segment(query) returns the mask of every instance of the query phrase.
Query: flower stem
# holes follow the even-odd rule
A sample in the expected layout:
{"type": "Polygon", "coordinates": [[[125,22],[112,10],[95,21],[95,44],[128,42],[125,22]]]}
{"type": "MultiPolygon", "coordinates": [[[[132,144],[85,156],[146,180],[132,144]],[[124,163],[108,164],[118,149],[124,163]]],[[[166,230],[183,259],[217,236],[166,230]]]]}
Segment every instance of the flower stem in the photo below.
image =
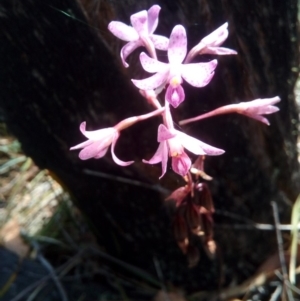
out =
{"type": "Polygon", "coordinates": [[[150,118],[161,114],[165,111],[165,107],[162,107],[158,109],[149,113],[142,115],[131,117],[128,118],[123,120],[120,122],[115,126],[113,127],[118,131],[120,131],[125,129],[131,126],[136,123],[150,118]]]}
{"type": "Polygon", "coordinates": [[[200,115],[199,116],[183,120],[182,119],[179,123],[179,125],[183,125],[200,120],[218,115],[224,114],[235,113],[237,112],[236,105],[234,104],[232,105],[227,105],[216,109],[207,113],[200,115]]]}

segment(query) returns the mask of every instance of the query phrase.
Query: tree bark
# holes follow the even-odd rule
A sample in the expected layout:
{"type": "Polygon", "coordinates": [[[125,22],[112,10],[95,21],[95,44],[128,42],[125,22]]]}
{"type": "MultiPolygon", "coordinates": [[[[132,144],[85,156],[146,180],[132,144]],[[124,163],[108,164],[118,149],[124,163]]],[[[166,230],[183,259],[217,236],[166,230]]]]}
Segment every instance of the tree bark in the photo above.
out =
{"type": "MultiPolygon", "coordinates": [[[[121,43],[107,31],[107,24],[112,20],[119,20],[129,24],[129,15],[151,6],[154,1],[83,1],[79,4],[73,0],[32,1],[16,1],[2,0],[0,4],[0,57],[1,63],[0,102],[3,118],[11,132],[19,139],[26,154],[34,159],[39,167],[49,169],[71,194],[74,201],[91,223],[100,244],[112,255],[137,266],[156,276],[153,257],[159,261],[164,280],[191,292],[198,290],[215,290],[219,285],[226,286],[234,279],[241,281],[253,274],[259,264],[276,250],[275,235],[258,231],[245,231],[223,228],[222,224],[242,223],[231,216],[238,216],[242,221],[251,220],[261,223],[273,223],[270,201],[277,201],[283,221],[288,222],[291,206],[299,192],[300,179],[296,145],[298,133],[298,114],[293,92],[299,66],[297,24],[297,0],[244,1],[210,0],[185,2],[179,1],[162,1],[158,33],[168,37],[174,25],[183,24],[187,30],[189,49],[202,38],[228,20],[230,35],[224,46],[238,50],[238,56],[219,57],[217,71],[211,83],[202,89],[185,86],[186,100],[174,114],[177,121],[202,113],[226,104],[280,95],[280,112],[268,117],[271,123],[269,127],[241,116],[221,116],[184,127],[186,132],[207,143],[226,150],[223,156],[207,158],[206,171],[215,178],[210,184],[217,210],[215,216],[215,236],[218,246],[218,257],[214,260],[209,259],[196,239],[202,258],[197,266],[190,270],[171,233],[172,213],[175,207],[164,201],[165,191],[174,189],[184,182],[169,169],[164,179],[159,181],[160,165],[150,166],[141,163],[142,158],[149,159],[157,148],[156,136],[159,117],[142,123],[123,132],[117,144],[116,153],[124,160],[136,160],[133,166],[122,168],[114,164],[109,154],[99,160],[80,161],[76,152],[69,152],[70,147],[84,141],[78,129],[81,122],[86,121],[89,130],[112,126],[124,118],[145,113],[151,109],[131,83],[130,78],[145,78],[138,61],[138,50],[129,60],[131,68],[123,69],[119,56],[121,43]],[[138,186],[131,182],[120,181],[113,176],[146,183],[138,186]]],[[[166,55],[160,52],[159,59],[164,60],[166,55]]],[[[204,61],[210,60],[212,56],[203,56],[204,61]]]]}

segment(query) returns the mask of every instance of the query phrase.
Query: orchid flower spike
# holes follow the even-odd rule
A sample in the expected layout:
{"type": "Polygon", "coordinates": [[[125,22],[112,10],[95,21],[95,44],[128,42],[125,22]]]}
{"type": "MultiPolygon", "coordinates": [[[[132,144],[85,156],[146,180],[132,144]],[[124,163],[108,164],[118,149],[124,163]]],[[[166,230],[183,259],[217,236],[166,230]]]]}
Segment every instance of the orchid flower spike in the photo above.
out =
{"type": "Polygon", "coordinates": [[[168,83],[165,99],[175,108],[179,106],[185,99],[185,94],[181,85],[182,83],[182,77],[191,85],[195,87],[203,87],[207,85],[213,77],[215,69],[217,65],[217,60],[214,60],[207,63],[183,64],[182,63],[186,55],[187,49],[187,42],[186,33],[184,27],[180,25],[176,25],[173,29],[169,40],[168,53],[169,64],[163,63],[155,59],[151,58],[143,52],[140,55],[140,60],[142,65],[145,70],[151,73],[157,72],[156,74],[148,78],[140,80],[132,79],[132,81],[139,89],[146,90],[151,90],[163,87],[168,83]]]}
{"type": "Polygon", "coordinates": [[[220,155],[224,153],[224,151],[220,149],[216,148],[204,143],[199,140],[181,132],[174,129],[170,130],[164,125],[160,124],[158,128],[158,133],[157,140],[160,144],[155,154],[149,161],[143,159],[143,163],[154,164],[161,162],[162,166],[162,174],[160,177],[161,179],[166,172],[168,159],[169,155],[172,159],[172,170],[182,176],[185,176],[188,172],[191,166],[191,161],[188,155],[185,153],[184,148],[197,155],[220,155]]]}
{"type": "Polygon", "coordinates": [[[144,46],[152,57],[156,58],[155,48],[162,50],[167,50],[169,40],[165,37],[158,35],[154,35],[153,33],[157,27],[158,23],[158,16],[161,8],[157,5],[153,5],[148,11],[144,10],[140,12],[134,14],[130,17],[131,21],[132,27],[118,21],[113,21],[109,23],[108,28],[116,37],[127,42],[121,50],[120,54],[122,61],[123,65],[127,68],[129,66],[126,61],[126,59],[137,47],[144,46]]]}
{"type": "Polygon", "coordinates": [[[273,104],[279,103],[281,99],[277,96],[272,98],[258,99],[252,100],[254,101],[243,102],[236,104],[227,105],[216,109],[210,112],[195,117],[180,121],[179,124],[182,125],[204,119],[210,117],[223,114],[236,113],[244,115],[257,120],[267,125],[270,125],[268,119],[261,115],[266,115],[274,113],[280,110],[273,104]]]}
{"type": "Polygon", "coordinates": [[[220,47],[219,46],[227,39],[228,35],[228,23],[225,23],[210,34],[202,39],[196,46],[191,49],[186,58],[185,62],[187,63],[191,61],[196,55],[203,54],[225,55],[233,55],[238,53],[234,50],[228,48],[220,47]]]}
{"type": "Polygon", "coordinates": [[[111,151],[112,157],[115,163],[122,166],[127,166],[133,163],[135,161],[130,161],[126,162],[122,161],[116,157],[114,151],[117,139],[119,138],[119,131],[114,127],[106,128],[94,131],[86,131],[86,122],[82,122],[80,126],[80,130],[84,136],[88,138],[88,140],[75,146],[70,148],[70,150],[82,149],[79,154],[79,158],[82,160],[86,160],[92,158],[96,159],[101,158],[106,154],[109,147],[111,144],[111,151]]]}

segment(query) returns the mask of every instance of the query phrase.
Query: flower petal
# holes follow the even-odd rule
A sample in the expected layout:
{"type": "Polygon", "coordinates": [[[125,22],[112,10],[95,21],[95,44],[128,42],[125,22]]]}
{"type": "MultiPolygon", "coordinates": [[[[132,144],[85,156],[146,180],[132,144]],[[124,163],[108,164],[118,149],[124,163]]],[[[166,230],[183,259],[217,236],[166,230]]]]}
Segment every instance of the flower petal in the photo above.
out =
{"type": "Polygon", "coordinates": [[[103,158],[101,157],[105,156],[106,152],[107,154],[108,148],[109,147],[106,148],[101,151],[95,156],[93,157],[96,159],[103,158]]]}
{"type": "Polygon", "coordinates": [[[140,55],[140,59],[143,69],[150,73],[159,72],[166,72],[168,69],[168,64],[161,62],[148,56],[146,53],[142,52],[140,55]]]}
{"type": "Polygon", "coordinates": [[[82,122],[80,125],[80,130],[85,137],[94,141],[102,140],[110,136],[114,135],[115,132],[117,132],[113,127],[109,128],[99,129],[101,130],[90,131],[86,131],[86,122],[82,122]]]}
{"type": "Polygon", "coordinates": [[[209,46],[218,46],[222,44],[226,39],[228,36],[228,24],[227,22],[221,26],[211,33],[202,39],[201,42],[209,46]]]}
{"type": "Polygon", "coordinates": [[[144,163],[151,164],[155,164],[161,162],[162,166],[162,175],[159,177],[162,178],[165,173],[166,173],[168,157],[168,148],[167,143],[168,142],[164,141],[160,143],[158,148],[154,155],[153,156],[149,161],[145,160],[143,160],[144,163]]]}
{"type": "Polygon", "coordinates": [[[184,79],[190,84],[195,87],[203,87],[207,85],[210,81],[214,74],[213,70],[214,71],[217,65],[217,60],[212,60],[211,62],[205,63],[182,64],[182,69],[181,74],[184,79]]]}
{"type": "Polygon", "coordinates": [[[84,142],[70,148],[70,150],[73,150],[83,148],[88,146],[92,144],[93,143],[95,143],[91,140],[88,140],[84,142]]]}
{"type": "Polygon", "coordinates": [[[133,41],[138,39],[140,37],[134,28],[123,23],[118,21],[113,21],[109,23],[108,28],[111,32],[113,34],[120,39],[128,42],[129,41],[133,41]]]}
{"type": "Polygon", "coordinates": [[[160,35],[156,35],[152,34],[150,37],[156,49],[162,50],[166,51],[168,48],[169,43],[169,39],[165,37],[160,35]]]}
{"type": "Polygon", "coordinates": [[[149,34],[152,34],[155,30],[157,28],[158,22],[158,16],[161,9],[159,5],[154,5],[148,10],[147,14],[148,16],[148,30],[149,34]]]}
{"type": "Polygon", "coordinates": [[[108,145],[102,143],[102,141],[97,141],[95,142],[81,150],[79,154],[79,158],[82,160],[85,160],[96,157],[99,158],[105,155],[109,146],[106,146],[108,145]]]}
{"type": "Polygon", "coordinates": [[[188,172],[191,166],[191,161],[188,155],[184,152],[182,154],[178,156],[172,157],[172,167],[173,171],[177,173],[182,176],[185,176],[188,172]]]}
{"type": "Polygon", "coordinates": [[[148,78],[142,80],[138,80],[132,79],[133,84],[136,86],[140,89],[145,90],[151,90],[155,89],[159,87],[166,82],[168,73],[167,72],[165,73],[157,73],[154,75],[148,78]]]}
{"type": "Polygon", "coordinates": [[[185,28],[181,25],[176,25],[173,29],[170,36],[168,50],[168,55],[169,63],[172,64],[181,64],[184,59],[186,55],[187,51],[187,41],[185,28]]]}
{"type": "Polygon", "coordinates": [[[129,66],[127,62],[126,63],[126,58],[137,48],[141,46],[142,46],[142,42],[139,40],[135,40],[137,41],[133,41],[126,44],[122,47],[120,54],[123,65],[127,68],[129,66]]]}
{"type": "Polygon", "coordinates": [[[165,98],[174,108],[176,108],[184,101],[185,97],[185,93],[183,87],[180,85],[179,85],[175,88],[172,87],[172,85],[169,85],[166,91],[165,98]]]}
{"type": "Polygon", "coordinates": [[[245,113],[242,115],[244,115],[257,120],[267,125],[270,125],[269,121],[268,120],[268,119],[263,116],[254,114],[249,114],[245,113]]]}
{"type": "Polygon", "coordinates": [[[237,51],[228,48],[220,47],[205,47],[201,52],[200,50],[200,54],[205,54],[222,55],[233,55],[237,54],[237,51]]]}
{"type": "Polygon", "coordinates": [[[225,151],[221,149],[216,148],[205,143],[180,131],[176,131],[177,135],[179,138],[184,148],[197,155],[220,155],[224,153],[225,151]]]}
{"type": "Polygon", "coordinates": [[[148,35],[148,15],[146,10],[144,10],[134,14],[130,16],[131,23],[134,29],[135,29],[139,36],[148,35]]]}
{"type": "Polygon", "coordinates": [[[157,141],[160,142],[165,141],[172,138],[176,136],[176,133],[172,133],[165,125],[161,124],[160,124],[158,128],[158,132],[157,141]]]}
{"type": "Polygon", "coordinates": [[[111,151],[112,157],[115,163],[121,166],[127,166],[133,163],[135,162],[133,161],[126,161],[128,162],[123,161],[118,158],[117,157],[115,154],[114,150],[115,148],[116,142],[119,136],[118,132],[114,137],[112,143],[111,147],[111,151]]]}

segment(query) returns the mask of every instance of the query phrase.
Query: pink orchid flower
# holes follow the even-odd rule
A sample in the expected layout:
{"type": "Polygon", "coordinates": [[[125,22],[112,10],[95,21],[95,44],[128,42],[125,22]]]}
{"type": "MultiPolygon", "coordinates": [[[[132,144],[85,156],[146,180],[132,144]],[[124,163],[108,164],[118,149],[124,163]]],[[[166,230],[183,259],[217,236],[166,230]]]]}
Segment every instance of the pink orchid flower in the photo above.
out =
{"type": "Polygon", "coordinates": [[[182,87],[182,78],[194,87],[203,87],[207,85],[213,77],[215,69],[217,65],[217,59],[206,63],[202,63],[182,64],[187,52],[187,41],[185,27],[178,25],[174,27],[170,36],[168,50],[168,57],[169,63],[167,64],[151,58],[145,53],[140,53],[140,60],[143,67],[147,72],[154,73],[156,72],[156,74],[148,78],[141,80],[132,79],[132,81],[139,89],[148,90],[160,89],[168,83],[168,87],[166,91],[165,98],[174,108],[178,107],[180,103],[184,101],[185,97],[184,89],[182,87]]]}
{"type": "Polygon", "coordinates": [[[155,154],[149,161],[143,159],[143,163],[154,164],[161,162],[162,166],[162,174],[160,178],[166,173],[168,157],[170,156],[172,159],[172,169],[181,176],[185,176],[189,170],[191,166],[191,161],[187,154],[185,153],[184,148],[197,155],[220,155],[224,153],[224,151],[220,149],[216,148],[204,143],[199,140],[181,132],[174,129],[170,130],[164,125],[160,124],[158,128],[158,133],[157,140],[160,144],[155,154]]]}
{"type": "Polygon", "coordinates": [[[130,17],[131,23],[133,27],[127,25],[121,22],[117,21],[113,21],[109,23],[108,28],[114,35],[120,39],[129,42],[125,44],[121,50],[120,55],[124,66],[126,67],[130,66],[126,63],[126,59],[137,47],[144,46],[150,54],[151,56],[156,58],[155,48],[162,50],[167,50],[168,44],[168,38],[158,35],[154,35],[153,33],[157,27],[158,23],[158,16],[161,8],[157,5],[153,5],[148,11],[144,10],[135,14],[130,17]]]}
{"type": "Polygon", "coordinates": [[[92,158],[96,159],[101,158],[106,154],[109,147],[111,144],[111,151],[112,157],[115,163],[122,166],[127,166],[133,163],[134,161],[125,162],[117,158],[114,152],[116,142],[119,137],[119,131],[114,127],[106,128],[98,130],[92,131],[86,131],[86,122],[82,122],[80,126],[80,130],[84,136],[88,138],[88,140],[75,146],[70,148],[70,150],[82,149],[79,154],[79,158],[82,160],[86,160],[92,158]]]}
{"type": "Polygon", "coordinates": [[[260,115],[266,115],[274,113],[280,110],[279,108],[273,105],[277,103],[281,100],[278,96],[272,98],[258,99],[252,101],[237,103],[239,104],[232,104],[221,107],[214,110],[210,112],[195,117],[180,121],[179,124],[182,125],[204,119],[210,117],[223,114],[236,113],[244,115],[257,120],[267,125],[270,125],[269,121],[265,117],[260,115]]]}
{"type": "Polygon", "coordinates": [[[260,116],[264,114],[266,115],[274,113],[280,110],[279,109],[279,108],[273,105],[281,101],[281,99],[277,96],[272,98],[260,99],[261,98],[252,101],[246,102],[242,102],[236,105],[236,111],[237,113],[245,115],[254,119],[258,120],[267,125],[270,125],[269,121],[263,116],[260,116]]]}
{"type": "Polygon", "coordinates": [[[185,62],[187,63],[191,61],[196,55],[203,54],[225,55],[234,55],[238,53],[234,50],[228,48],[220,47],[219,46],[227,39],[228,35],[228,23],[225,23],[210,34],[202,39],[196,46],[191,49],[186,58],[185,62]]]}

